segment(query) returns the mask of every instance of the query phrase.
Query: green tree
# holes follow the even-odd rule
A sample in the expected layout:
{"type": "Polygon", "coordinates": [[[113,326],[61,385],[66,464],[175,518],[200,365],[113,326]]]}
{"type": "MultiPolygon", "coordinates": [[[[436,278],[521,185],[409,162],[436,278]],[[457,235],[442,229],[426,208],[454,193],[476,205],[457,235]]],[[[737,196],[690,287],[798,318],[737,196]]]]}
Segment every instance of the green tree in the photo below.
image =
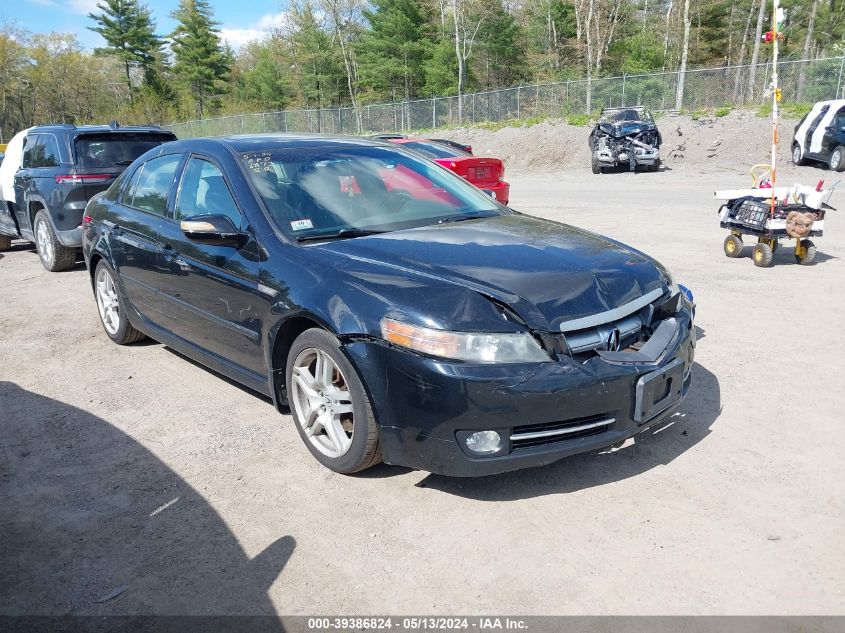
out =
{"type": "Polygon", "coordinates": [[[417,0],[372,0],[372,10],[365,10],[364,15],[370,26],[358,42],[359,77],[362,84],[375,98],[410,99],[418,95],[424,80],[424,68],[430,54],[432,30],[424,6],[417,0]]]}
{"type": "Polygon", "coordinates": [[[289,43],[293,64],[293,69],[305,107],[315,107],[319,108],[340,103],[340,96],[346,81],[345,72],[332,44],[332,37],[327,33],[318,20],[316,11],[309,0],[291,5],[291,32],[289,36],[289,43]]]}
{"type": "Polygon", "coordinates": [[[284,47],[284,42],[275,34],[266,41],[254,42],[248,45],[239,60],[246,66],[243,73],[243,90],[245,98],[263,110],[271,109],[276,110],[284,108],[290,101],[291,90],[289,76],[285,71],[292,63],[289,55],[284,47]]]}
{"type": "Polygon", "coordinates": [[[106,0],[97,4],[100,14],[89,13],[88,17],[96,22],[97,27],[88,27],[90,30],[100,34],[107,43],[106,47],[95,49],[95,54],[115,55],[124,63],[126,80],[131,100],[132,94],[131,67],[138,66],[145,68],[153,62],[162,45],[161,39],[155,34],[155,25],[149,9],[137,0],[106,0]]]}
{"type": "Polygon", "coordinates": [[[195,105],[196,116],[202,117],[209,100],[217,93],[219,83],[227,76],[232,56],[221,46],[217,28],[218,23],[213,19],[213,12],[207,0],[180,0],[179,7],[170,15],[180,23],[171,35],[171,47],[174,57],[173,73],[188,85],[195,105]]]}
{"type": "Polygon", "coordinates": [[[481,24],[478,35],[478,54],[476,58],[477,78],[482,79],[481,88],[492,89],[514,85],[527,79],[528,73],[524,32],[512,14],[505,10],[500,0],[493,0],[486,12],[486,18],[481,24]]]}

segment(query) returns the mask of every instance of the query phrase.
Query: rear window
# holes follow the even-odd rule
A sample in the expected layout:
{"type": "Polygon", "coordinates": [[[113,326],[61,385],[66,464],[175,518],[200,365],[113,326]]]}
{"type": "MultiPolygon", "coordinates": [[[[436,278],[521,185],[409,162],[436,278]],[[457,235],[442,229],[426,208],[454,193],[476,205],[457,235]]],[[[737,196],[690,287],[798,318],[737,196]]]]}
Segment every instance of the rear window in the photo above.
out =
{"type": "Polygon", "coordinates": [[[400,144],[403,147],[414,150],[428,158],[452,158],[467,155],[456,150],[435,142],[425,142],[412,141],[400,144]]]}
{"type": "Polygon", "coordinates": [[[78,166],[85,168],[100,168],[123,167],[127,166],[140,156],[149,150],[163,143],[176,140],[174,136],[166,133],[156,134],[129,134],[109,133],[107,134],[94,134],[77,137],[75,144],[78,166]]]}

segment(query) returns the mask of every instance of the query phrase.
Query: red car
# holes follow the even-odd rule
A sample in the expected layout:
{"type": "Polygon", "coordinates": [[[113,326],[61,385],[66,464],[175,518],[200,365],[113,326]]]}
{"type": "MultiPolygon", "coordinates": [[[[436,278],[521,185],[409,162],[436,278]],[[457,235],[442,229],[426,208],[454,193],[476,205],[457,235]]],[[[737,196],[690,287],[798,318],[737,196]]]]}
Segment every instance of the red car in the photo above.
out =
{"type": "Polygon", "coordinates": [[[491,191],[498,202],[507,205],[509,200],[509,184],[503,180],[504,174],[504,166],[501,160],[495,158],[477,157],[455,148],[433,140],[412,138],[396,138],[389,141],[410,149],[434,161],[461,176],[480,189],[491,191]]]}

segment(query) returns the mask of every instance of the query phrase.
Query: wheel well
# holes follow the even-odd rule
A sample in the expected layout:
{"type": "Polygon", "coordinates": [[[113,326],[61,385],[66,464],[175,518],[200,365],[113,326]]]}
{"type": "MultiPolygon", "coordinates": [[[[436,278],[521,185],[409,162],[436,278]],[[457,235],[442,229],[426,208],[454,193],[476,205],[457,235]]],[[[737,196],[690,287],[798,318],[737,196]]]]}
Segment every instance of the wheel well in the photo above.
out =
{"type": "Polygon", "coordinates": [[[287,394],[285,382],[285,372],[288,355],[294,340],[305,331],[312,328],[325,329],[321,324],[310,318],[303,316],[299,316],[287,320],[281,327],[275,337],[272,354],[272,361],[274,389],[278,395],[279,403],[283,406],[287,401],[287,394]]]}
{"type": "Polygon", "coordinates": [[[98,263],[104,257],[95,251],[91,254],[89,268],[89,276],[93,287],[95,271],[98,263]]]}
{"type": "Polygon", "coordinates": [[[41,202],[36,201],[32,201],[29,205],[29,212],[30,226],[34,229],[34,223],[35,215],[41,210],[45,208],[41,202]]]}

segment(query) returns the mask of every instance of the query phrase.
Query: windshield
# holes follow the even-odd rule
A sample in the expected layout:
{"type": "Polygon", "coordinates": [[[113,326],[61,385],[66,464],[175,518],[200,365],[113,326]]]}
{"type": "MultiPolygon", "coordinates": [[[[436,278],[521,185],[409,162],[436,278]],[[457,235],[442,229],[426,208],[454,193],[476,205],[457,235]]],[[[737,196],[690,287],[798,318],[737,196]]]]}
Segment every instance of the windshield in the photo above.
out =
{"type": "Polygon", "coordinates": [[[469,154],[460,151],[435,142],[414,141],[410,141],[400,144],[402,147],[411,149],[420,153],[428,158],[451,158],[469,156],[469,154]]]}
{"type": "Polygon", "coordinates": [[[154,134],[144,133],[106,133],[104,134],[88,134],[77,137],[75,143],[77,159],[80,166],[86,168],[109,168],[119,166],[125,167],[147,151],[163,143],[175,140],[175,136],[165,133],[154,134]]]}
{"type": "Polygon", "coordinates": [[[610,122],[637,122],[641,121],[646,122],[652,122],[653,118],[649,112],[644,110],[627,109],[607,111],[602,114],[602,120],[610,122]]]}
{"type": "Polygon", "coordinates": [[[338,237],[352,237],[366,233],[391,231],[447,221],[506,214],[508,210],[497,205],[491,198],[452,173],[432,163],[396,149],[379,147],[335,146],[300,147],[247,152],[241,155],[245,169],[277,226],[287,235],[298,240],[338,237]]]}

